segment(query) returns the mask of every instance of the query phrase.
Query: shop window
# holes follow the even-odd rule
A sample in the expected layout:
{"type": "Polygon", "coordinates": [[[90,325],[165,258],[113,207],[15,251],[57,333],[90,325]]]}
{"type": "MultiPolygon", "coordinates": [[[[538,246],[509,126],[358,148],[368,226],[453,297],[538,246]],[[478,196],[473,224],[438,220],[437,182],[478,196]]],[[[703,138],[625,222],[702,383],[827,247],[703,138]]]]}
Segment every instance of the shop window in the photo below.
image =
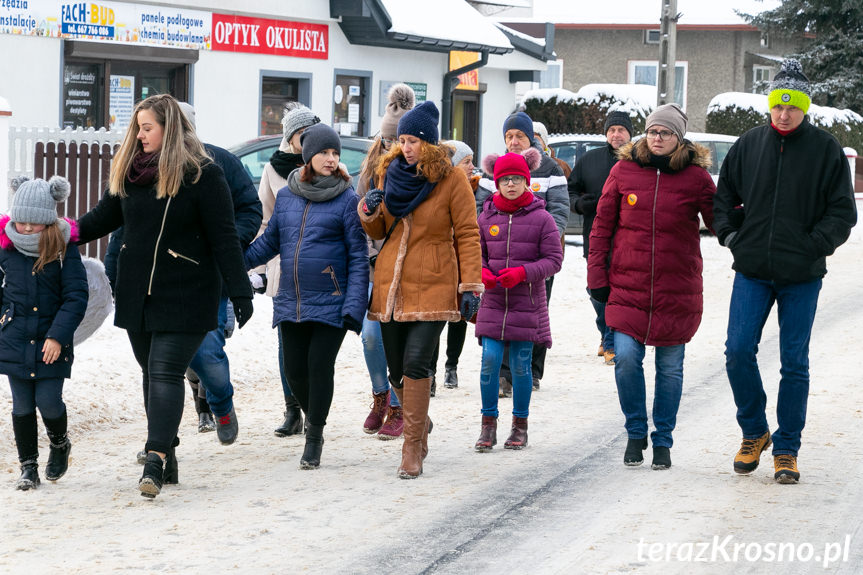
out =
{"type": "Polygon", "coordinates": [[[333,111],[333,128],[342,135],[351,136],[367,136],[366,120],[368,113],[368,103],[367,98],[370,76],[355,74],[341,74],[336,71],[333,99],[334,104],[333,111]]]}
{"type": "Polygon", "coordinates": [[[283,128],[281,122],[285,104],[299,99],[299,80],[295,78],[283,78],[263,76],[262,81],[261,96],[260,135],[271,135],[282,134],[283,128]]]}
{"type": "Polygon", "coordinates": [[[74,64],[64,66],[63,97],[63,128],[99,128],[104,125],[103,116],[103,67],[98,64],[74,64]]]}

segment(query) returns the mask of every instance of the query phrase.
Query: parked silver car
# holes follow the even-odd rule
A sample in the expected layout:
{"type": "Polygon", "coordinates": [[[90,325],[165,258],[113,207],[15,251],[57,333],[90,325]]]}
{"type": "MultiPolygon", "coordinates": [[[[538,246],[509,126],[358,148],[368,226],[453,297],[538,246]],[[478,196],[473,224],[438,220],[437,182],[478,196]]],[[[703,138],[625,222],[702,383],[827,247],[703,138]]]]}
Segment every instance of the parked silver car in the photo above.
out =
{"type": "MultiPolygon", "coordinates": [[[[279,147],[282,137],[281,135],[268,135],[247,141],[227,149],[238,157],[251,177],[256,187],[259,185],[264,168],[272,155],[279,147]]],[[[364,157],[374,141],[370,139],[348,136],[341,136],[341,151],[340,162],[346,165],[349,174],[354,178],[354,187],[356,187],[356,178],[359,173],[364,157]]]]}

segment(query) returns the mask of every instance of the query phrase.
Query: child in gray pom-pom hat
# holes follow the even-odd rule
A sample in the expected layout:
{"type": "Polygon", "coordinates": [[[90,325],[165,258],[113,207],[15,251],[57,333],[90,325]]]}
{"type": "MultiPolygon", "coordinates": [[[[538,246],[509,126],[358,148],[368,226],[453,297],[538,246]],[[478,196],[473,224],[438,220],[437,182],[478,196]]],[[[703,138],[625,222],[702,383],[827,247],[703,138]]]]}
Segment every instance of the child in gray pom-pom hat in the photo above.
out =
{"type": "Polygon", "coordinates": [[[21,467],[21,475],[16,484],[18,490],[28,490],[39,486],[38,462],[37,406],[40,412],[50,440],[50,452],[45,471],[45,479],[56,481],[66,472],[71,444],[67,436],[67,412],[62,397],[64,379],[70,377],[73,358],[73,336],[86,311],[88,298],[87,276],[76,245],[77,231],[73,223],[57,215],[56,204],[69,196],[69,182],[64,178],[56,176],[47,181],[40,179],[13,182],[14,194],[10,214],[0,219],[0,279],[3,287],[0,302],[0,373],[8,375],[13,401],[12,412],[13,430],[21,467]]]}

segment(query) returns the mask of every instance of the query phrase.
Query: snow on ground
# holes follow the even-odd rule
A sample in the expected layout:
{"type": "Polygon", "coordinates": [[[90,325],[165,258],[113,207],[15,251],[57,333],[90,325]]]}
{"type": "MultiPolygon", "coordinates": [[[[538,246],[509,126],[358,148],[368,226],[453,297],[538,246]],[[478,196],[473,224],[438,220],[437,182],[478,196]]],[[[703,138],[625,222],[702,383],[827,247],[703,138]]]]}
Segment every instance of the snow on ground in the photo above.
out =
{"type": "MultiPolygon", "coordinates": [[[[711,237],[703,238],[706,310],[702,326],[686,350],[685,387],[669,472],[622,466],[625,437],[611,368],[595,356],[598,339],[585,289],[585,267],[579,247],[569,246],[551,301],[554,347],[550,350],[541,390],[531,400],[530,445],[525,451],[473,452],[480,424],[478,377],[480,350],[470,330],[459,368],[460,387],[452,391],[439,386],[430,411],[435,423],[423,477],[410,482],[395,478],[402,441],[383,442],[361,432],[371,398],[359,337],[347,336],[337,363],[336,394],[325,433],[322,466],[318,471],[300,471],[303,438],[276,438],[272,432],[283,411],[269,298],[256,296],[254,318],[228,342],[241,435],[233,446],[220,446],[214,433],[198,434],[192,399],[187,400],[178,449],[180,482],[150,502],[139,495],[136,486],[141,470],[134,457],[146,439],[138,370],[123,331],[107,325],[81,347],[65,393],[74,445],[69,473],[59,481],[25,493],[13,489],[19,472],[10,423],[11,399],[5,383],[0,390],[0,506],[4,517],[0,531],[0,573],[286,573],[741,573],[761,573],[791,566],[790,572],[823,572],[820,562],[774,565],[759,561],[713,559],[709,566],[681,559],[669,544],[710,542],[714,536],[762,546],[770,541],[823,546],[850,537],[849,562],[834,563],[827,571],[860,572],[863,487],[855,480],[863,469],[861,430],[863,390],[859,384],[860,308],[863,235],[859,228],[829,261],[813,336],[809,417],[800,457],[801,483],[795,487],[774,484],[770,456],[752,476],[735,476],[731,462],[740,440],[724,370],[723,346],[732,275],[730,254],[711,237]],[[646,554],[657,543],[658,561],[646,554]]],[[[761,356],[772,425],[778,375],[776,312],[765,327],[761,356]]],[[[500,442],[506,437],[512,400],[501,399],[500,442]]],[[[47,458],[47,440],[41,430],[42,469],[47,458]]],[[[644,361],[650,381],[652,352],[644,361]]]]}

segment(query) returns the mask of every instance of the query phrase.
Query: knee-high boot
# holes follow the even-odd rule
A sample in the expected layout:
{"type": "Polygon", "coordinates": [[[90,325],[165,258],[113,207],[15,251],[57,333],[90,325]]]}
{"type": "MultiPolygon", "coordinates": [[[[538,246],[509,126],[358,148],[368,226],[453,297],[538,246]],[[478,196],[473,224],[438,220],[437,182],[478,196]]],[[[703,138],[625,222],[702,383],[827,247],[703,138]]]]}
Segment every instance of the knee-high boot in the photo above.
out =
{"type": "MultiPolygon", "coordinates": [[[[424,460],[428,453],[428,434],[433,430],[433,423],[430,417],[427,414],[426,419],[426,426],[423,432],[421,443],[422,451],[422,459],[424,460]]],[[[400,382],[403,387],[396,387],[390,380],[392,390],[398,399],[400,405],[403,405],[403,399],[404,381],[400,382]]]]}
{"type": "Polygon", "coordinates": [[[13,431],[21,465],[21,475],[17,483],[17,489],[22,490],[36,489],[40,484],[37,459],[38,455],[38,440],[37,417],[35,412],[21,416],[13,415],[13,431]]]}
{"type": "Polygon", "coordinates": [[[68,426],[67,417],[67,412],[64,410],[60,417],[54,419],[42,418],[50,441],[50,451],[48,461],[45,470],[45,478],[50,481],[55,481],[62,477],[67,471],[71,444],[68,438],[67,431],[68,426]]]}
{"type": "Polygon", "coordinates": [[[424,442],[426,443],[425,450],[427,454],[428,413],[430,394],[430,378],[416,379],[403,377],[404,387],[398,395],[402,401],[404,424],[404,441],[402,453],[402,460],[398,472],[399,477],[405,479],[412,479],[417,477],[421,474],[424,455],[424,442]]]}

